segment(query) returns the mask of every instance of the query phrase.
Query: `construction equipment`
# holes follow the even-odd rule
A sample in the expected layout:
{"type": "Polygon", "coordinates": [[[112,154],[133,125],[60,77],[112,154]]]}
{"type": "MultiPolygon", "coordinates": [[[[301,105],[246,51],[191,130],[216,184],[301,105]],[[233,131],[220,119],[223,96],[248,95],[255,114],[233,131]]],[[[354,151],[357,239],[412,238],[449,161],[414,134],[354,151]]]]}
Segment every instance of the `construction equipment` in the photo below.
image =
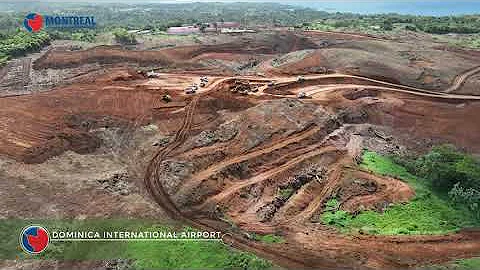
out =
{"type": "Polygon", "coordinates": [[[172,99],[170,95],[166,94],[162,96],[162,99],[164,102],[168,102],[167,103],[172,101],[172,99]]]}
{"type": "Polygon", "coordinates": [[[307,94],[304,92],[299,92],[297,96],[300,100],[301,99],[307,98],[307,94]]]}
{"type": "Polygon", "coordinates": [[[157,78],[161,75],[160,74],[155,72],[153,70],[149,72],[147,72],[147,77],[150,78],[157,78]]]}
{"type": "Polygon", "coordinates": [[[298,76],[297,78],[297,82],[304,82],[305,81],[305,77],[303,76],[298,76]]]}
{"type": "Polygon", "coordinates": [[[252,87],[251,86],[248,81],[244,80],[236,80],[232,86],[230,88],[232,93],[233,92],[237,92],[241,94],[246,95],[250,92],[252,87]]]}
{"type": "Polygon", "coordinates": [[[271,81],[268,83],[268,87],[274,87],[275,86],[275,82],[273,81],[271,81]]]}
{"type": "Polygon", "coordinates": [[[192,94],[196,93],[196,92],[199,88],[197,84],[195,83],[185,89],[185,93],[188,94],[192,94]]]}
{"type": "Polygon", "coordinates": [[[192,94],[196,93],[196,90],[192,89],[194,88],[189,87],[185,89],[185,94],[192,94]]]}

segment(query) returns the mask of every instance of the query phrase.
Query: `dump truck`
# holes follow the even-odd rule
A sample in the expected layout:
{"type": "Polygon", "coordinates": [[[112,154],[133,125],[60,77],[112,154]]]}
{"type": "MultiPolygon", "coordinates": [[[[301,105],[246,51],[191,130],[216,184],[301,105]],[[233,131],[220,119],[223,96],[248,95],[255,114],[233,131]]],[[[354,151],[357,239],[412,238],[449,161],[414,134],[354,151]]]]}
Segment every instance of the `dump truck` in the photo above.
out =
{"type": "Polygon", "coordinates": [[[303,76],[298,76],[297,78],[297,82],[304,82],[305,81],[305,77],[303,76]]]}
{"type": "Polygon", "coordinates": [[[198,89],[198,85],[196,84],[192,84],[192,85],[186,88],[185,91],[186,94],[192,94],[196,93],[196,92],[198,89]]]}
{"type": "Polygon", "coordinates": [[[196,93],[196,90],[190,87],[189,87],[185,89],[185,94],[192,94],[196,93]]]}

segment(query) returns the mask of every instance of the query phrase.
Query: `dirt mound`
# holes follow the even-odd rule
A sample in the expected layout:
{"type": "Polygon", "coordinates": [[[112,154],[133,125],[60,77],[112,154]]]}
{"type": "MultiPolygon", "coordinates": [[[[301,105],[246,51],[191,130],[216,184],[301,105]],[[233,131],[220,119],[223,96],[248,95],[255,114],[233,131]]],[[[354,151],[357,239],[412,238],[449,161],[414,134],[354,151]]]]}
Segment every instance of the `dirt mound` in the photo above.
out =
{"type": "Polygon", "coordinates": [[[349,212],[354,213],[366,210],[373,210],[381,212],[392,203],[397,203],[406,202],[415,196],[415,192],[407,184],[395,179],[375,176],[365,172],[360,172],[358,171],[353,173],[352,178],[348,179],[342,183],[338,194],[341,201],[341,208],[349,212]]]}
{"type": "Polygon", "coordinates": [[[178,68],[201,69],[205,67],[201,62],[209,59],[208,54],[223,55],[221,59],[237,60],[241,60],[244,55],[279,54],[285,54],[293,51],[311,49],[317,48],[317,45],[306,38],[287,32],[282,33],[257,37],[249,37],[233,42],[220,44],[187,46],[161,49],[156,51],[129,50],[123,49],[119,46],[99,46],[85,50],[74,51],[58,50],[51,50],[38,59],[33,64],[33,69],[40,69],[50,68],[59,69],[80,66],[88,63],[109,64],[123,64],[127,63],[134,64],[138,66],[147,66],[154,65],[156,66],[178,68]],[[236,53],[240,56],[232,58],[236,53]]]}
{"type": "Polygon", "coordinates": [[[27,149],[23,154],[22,162],[29,163],[42,163],[52,156],[56,156],[68,150],[71,150],[77,153],[82,154],[90,153],[97,149],[102,141],[95,136],[87,132],[83,132],[71,129],[67,129],[60,133],[56,134],[54,138],[48,140],[44,143],[27,149]]]}
{"type": "Polygon", "coordinates": [[[365,97],[375,97],[378,95],[377,91],[375,91],[370,89],[366,89],[358,88],[360,89],[355,89],[351,91],[348,91],[342,95],[349,100],[354,100],[365,97]]]}
{"type": "Polygon", "coordinates": [[[91,63],[109,64],[129,62],[136,62],[142,65],[154,64],[161,65],[168,65],[172,64],[167,55],[159,51],[132,51],[124,50],[119,47],[113,46],[101,46],[79,51],[51,51],[35,61],[32,66],[36,69],[55,68],[59,69],[78,66],[82,64],[91,63]]]}

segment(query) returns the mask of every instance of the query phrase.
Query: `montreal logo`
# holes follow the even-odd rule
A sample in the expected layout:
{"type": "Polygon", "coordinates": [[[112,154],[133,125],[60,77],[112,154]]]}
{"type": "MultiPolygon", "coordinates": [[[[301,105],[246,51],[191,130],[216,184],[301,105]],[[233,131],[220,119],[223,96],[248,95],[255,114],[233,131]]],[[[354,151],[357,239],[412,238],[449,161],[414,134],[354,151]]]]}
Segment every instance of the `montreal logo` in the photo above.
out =
{"type": "Polygon", "coordinates": [[[47,247],[49,243],[50,238],[47,230],[43,227],[36,225],[31,225],[24,228],[20,236],[20,244],[22,249],[26,252],[30,254],[37,254],[43,252],[47,247]]]}
{"type": "Polygon", "coordinates": [[[24,27],[30,32],[37,32],[41,30],[43,26],[43,17],[39,14],[35,13],[31,13],[27,15],[24,20],[24,27]]]}

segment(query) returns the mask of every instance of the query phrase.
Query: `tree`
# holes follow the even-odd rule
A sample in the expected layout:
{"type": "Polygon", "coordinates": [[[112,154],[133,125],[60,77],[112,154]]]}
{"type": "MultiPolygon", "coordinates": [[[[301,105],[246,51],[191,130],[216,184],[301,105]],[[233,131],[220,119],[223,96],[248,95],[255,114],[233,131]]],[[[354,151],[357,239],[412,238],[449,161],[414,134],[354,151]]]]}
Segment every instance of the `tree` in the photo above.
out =
{"type": "Polygon", "coordinates": [[[459,152],[451,145],[435,146],[431,152],[417,160],[416,165],[417,173],[431,182],[433,186],[441,190],[449,190],[453,188],[456,183],[460,183],[461,186],[465,188],[474,188],[480,186],[480,163],[477,159],[470,155],[459,152]]]}
{"type": "Polygon", "coordinates": [[[113,34],[116,42],[121,44],[124,45],[129,45],[136,44],[137,42],[134,34],[132,33],[128,33],[128,31],[126,29],[122,28],[118,28],[113,31],[113,34]]]}

